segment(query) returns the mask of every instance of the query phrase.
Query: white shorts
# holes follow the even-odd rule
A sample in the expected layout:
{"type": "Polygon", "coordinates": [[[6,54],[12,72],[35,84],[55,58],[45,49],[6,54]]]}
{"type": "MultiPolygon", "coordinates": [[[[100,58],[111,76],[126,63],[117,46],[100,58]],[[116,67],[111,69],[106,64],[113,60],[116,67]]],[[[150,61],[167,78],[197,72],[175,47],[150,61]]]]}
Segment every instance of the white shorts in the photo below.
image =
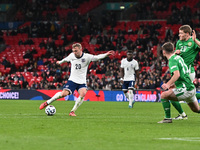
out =
{"type": "Polygon", "coordinates": [[[186,88],[181,88],[177,89],[176,88],[172,89],[174,93],[177,97],[179,101],[186,101],[186,103],[189,103],[197,101],[196,94],[196,88],[192,89],[194,90],[188,91],[187,92],[186,88]]]}
{"type": "Polygon", "coordinates": [[[190,78],[192,82],[194,81],[195,77],[195,72],[191,73],[189,73],[190,78]]]}

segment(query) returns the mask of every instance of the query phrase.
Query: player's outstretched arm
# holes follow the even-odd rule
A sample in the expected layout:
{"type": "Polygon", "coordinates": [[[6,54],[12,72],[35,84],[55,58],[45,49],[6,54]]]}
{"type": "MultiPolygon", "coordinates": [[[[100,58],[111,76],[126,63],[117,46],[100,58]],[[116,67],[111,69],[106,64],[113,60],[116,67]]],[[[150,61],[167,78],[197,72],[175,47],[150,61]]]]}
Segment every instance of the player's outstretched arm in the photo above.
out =
{"type": "Polygon", "coordinates": [[[115,52],[112,50],[111,51],[107,51],[109,52],[103,54],[95,55],[94,56],[92,60],[92,61],[96,61],[102,59],[103,59],[108,56],[113,55],[114,55],[115,52]]]}
{"type": "Polygon", "coordinates": [[[56,61],[56,64],[59,65],[61,64],[59,62],[61,61],[56,61]]]}
{"type": "Polygon", "coordinates": [[[59,61],[55,61],[57,62],[55,63],[59,65],[65,62],[68,62],[67,58],[68,59],[67,57],[59,61]]]}
{"type": "Polygon", "coordinates": [[[106,52],[107,56],[114,55],[116,53],[112,50],[108,51],[107,54],[106,52]]]}

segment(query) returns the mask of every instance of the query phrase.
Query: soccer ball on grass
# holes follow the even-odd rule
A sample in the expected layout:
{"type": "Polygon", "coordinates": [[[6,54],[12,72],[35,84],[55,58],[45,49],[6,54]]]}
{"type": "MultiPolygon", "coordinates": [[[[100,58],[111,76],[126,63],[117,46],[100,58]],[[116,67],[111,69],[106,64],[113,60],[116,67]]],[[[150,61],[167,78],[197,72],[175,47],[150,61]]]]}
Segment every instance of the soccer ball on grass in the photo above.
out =
{"type": "Polygon", "coordinates": [[[49,116],[51,116],[55,114],[56,112],[56,108],[52,105],[48,105],[45,109],[45,113],[49,116]]]}

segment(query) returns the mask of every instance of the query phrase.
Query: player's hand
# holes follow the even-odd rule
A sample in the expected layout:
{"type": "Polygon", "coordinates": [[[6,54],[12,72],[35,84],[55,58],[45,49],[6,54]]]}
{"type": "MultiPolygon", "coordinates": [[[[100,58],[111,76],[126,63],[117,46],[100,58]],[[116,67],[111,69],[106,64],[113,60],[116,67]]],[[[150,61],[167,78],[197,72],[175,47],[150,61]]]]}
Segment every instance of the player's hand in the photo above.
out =
{"type": "Polygon", "coordinates": [[[60,65],[59,61],[56,61],[56,64],[59,65],[60,65]]]}
{"type": "Polygon", "coordinates": [[[124,83],[123,78],[122,79],[121,77],[119,81],[123,84],[124,83]]]}
{"type": "Polygon", "coordinates": [[[110,52],[109,50],[106,54],[108,55],[106,56],[114,55],[116,53],[112,50],[110,52]]]}
{"type": "Polygon", "coordinates": [[[194,29],[192,32],[192,38],[194,42],[196,39],[196,33],[194,29]]]}
{"type": "Polygon", "coordinates": [[[180,50],[176,50],[175,53],[176,54],[180,54],[182,52],[180,50]]]}
{"type": "Polygon", "coordinates": [[[171,84],[173,85],[170,85],[169,89],[172,89],[176,87],[175,84],[171,84]]]}
{"type": "Polygon", "coordinates": [[[161,87],[163,88],[161,89],[168,90],[170,86],[169,85],[164,83],[164,85],[163,83],[161,87]]]}

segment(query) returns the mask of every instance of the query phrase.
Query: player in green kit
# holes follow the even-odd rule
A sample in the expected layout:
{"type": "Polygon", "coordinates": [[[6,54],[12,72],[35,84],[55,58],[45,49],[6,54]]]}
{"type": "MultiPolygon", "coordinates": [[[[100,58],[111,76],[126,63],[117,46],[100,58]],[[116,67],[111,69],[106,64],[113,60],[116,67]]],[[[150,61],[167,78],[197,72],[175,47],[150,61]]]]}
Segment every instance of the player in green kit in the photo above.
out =
{"type": "MultiPolygon", "coordinates": [[[[184,25],[179,28],[179,39],[176,45],[176,48],[175,53],[180,55],[184,60],[185,64],[188,66],[190,79],[194,82],[195,76],[194,61],[200,49],[200,43],[198,39],[196,38],[196,34],[194,30],[192,32],[192,28],[188,25],[184,25]],[[192,37],[191,34],[191,32],[192,33],[192,37]]],[[[179,102],[177,102],[171,101],[172,105],[176,108],[179,113],[179,115],[173,119],[179,120],[180,119],[187,119],[187,116],[183,110],[179,102]]],[[[200,99],[200,93],[196,93],[197,100],[198,99],[200,99]]]]}
{"type": "Polygon", "coordinates": [[[162,120],[157,123],[172,123],[172,121],[170,111],[170,105],[169,100],[176,101],[186,101],[188,105],[193,112],[200,113],[200,109],[196,96],[196,89],[193,83],[190,78],[188,68],[184,61],[182,57],[174,53],[174,46],[171,42],[167,42],[162,46],[163,56],[165,56],[168,60],[168,64],[170,71],[171,75],[171,79],[166,83],[163,84],[162,87],[165,91],[161,93],[161,100],[165,113],[165,119],[162,120]]]}

